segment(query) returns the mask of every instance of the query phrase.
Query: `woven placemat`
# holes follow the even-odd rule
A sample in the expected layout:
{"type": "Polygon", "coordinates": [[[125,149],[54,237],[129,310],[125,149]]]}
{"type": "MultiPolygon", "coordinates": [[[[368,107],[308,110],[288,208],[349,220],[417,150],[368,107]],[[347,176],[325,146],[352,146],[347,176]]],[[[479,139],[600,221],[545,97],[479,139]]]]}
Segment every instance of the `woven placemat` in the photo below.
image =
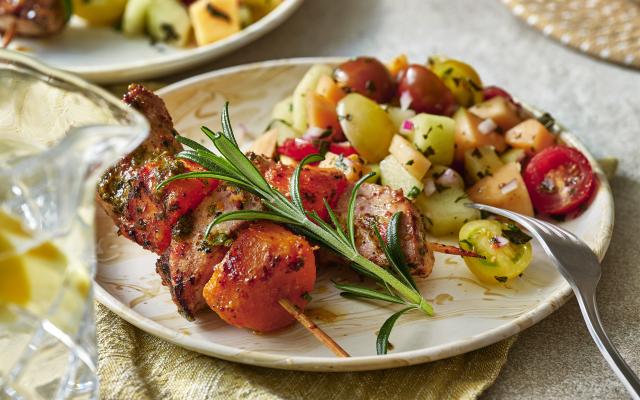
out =
{"type": "Polygon", "coordinates": [[[640,1],[636,0],[502,0],[514,14],[536,29],[570,47],[595,57],[627,66],[640,69],[640,1]]]}

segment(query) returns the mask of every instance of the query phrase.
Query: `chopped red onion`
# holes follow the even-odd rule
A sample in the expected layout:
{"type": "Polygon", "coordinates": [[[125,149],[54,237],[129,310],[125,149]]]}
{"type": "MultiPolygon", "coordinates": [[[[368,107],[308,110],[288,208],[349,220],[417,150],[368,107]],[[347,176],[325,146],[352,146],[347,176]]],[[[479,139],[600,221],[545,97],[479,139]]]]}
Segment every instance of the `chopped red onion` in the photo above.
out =
{"type": "Polygon", "coordinates": [[[513,179],[507,183],[501,184],[499,186],[502,194],[507,194],[517,189],[518,185],[516,179],[513,179]]]}
{"type": "Polygon", "coordinates": [[[439,183],[445,186],[452,186],[456,183],[457,179],[457,178],[456,174],[454,170],[450,168],[447,168],[437,180],[438,182],[439,183]]]}
{"type": "Polygon", "coordinates": [[[488,118],[484,120],[478,125],[478,129],[481,134],[486,135],[492,132],[497,128],[497,124],[490,118],[488,118]]]}
{"type": "Polygon", "coordinates": [[[307,130],[303,136],[304,139],[311,140],[319,138],[326,132],[326,129],[323,129],[319,127],[310,126],[307,130]]]}
{"type": "Polygon", "coordinates": [[[495,236],[494,239],[495,247],[503,247],[509,244],[509,240],[507,238],[500,236],[495,236]]]}
{"type": "Polygon", "coordinates": [[[423,192],[424,192],[426,196],[429,196],[433,194],[437,189],[433,180],[431,179],[429,179],[425,181],[423,192]]]}
{"type": "Polygon", "coordinates": [[[401,95],[399,100],[401,109],[403,110],[407,110],[410,106],[413,100],[413,99],[409,92],[405,91],[401,95]]]}
{"type": "Polygon", "coordinates": [[[409,120],[404,120],[406,121],[403,121],[400,128],[400,132],[403,133],[408,133],[414,130],[414,126],[413,122],[409,120]]]}

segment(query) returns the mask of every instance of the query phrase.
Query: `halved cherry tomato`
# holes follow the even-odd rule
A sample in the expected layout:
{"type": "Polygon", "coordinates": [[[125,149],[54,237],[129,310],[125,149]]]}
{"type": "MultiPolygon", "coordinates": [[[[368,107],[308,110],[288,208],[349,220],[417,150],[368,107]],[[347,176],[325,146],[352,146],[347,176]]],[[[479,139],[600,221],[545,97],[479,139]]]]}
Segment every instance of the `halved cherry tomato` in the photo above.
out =
{"type": "Polygon", "coordinates": [[[544,149],[535,155],[526,166],[523,177],[535,209],[540,212],[552,215],[562,215],[575,210],[588,200],[596,187],[596,181],[590,163],[581,152],[573,148],[562,146],[555,146],[544,149]]]}
{"type": "Polygon", "coordinates": [[[282,145],[278,147],[278,153],[289,157],[295,160],[299,161],[311,154],[319,153],[323,151],[328,151],[340,155],[347,156],[358,153],[348,142],[331,143],[319,140],[310,141],[298,138],[289,138],[284,141],[282,145]],[[323,143],[327,143],[327,145],[323,145],[323,143]],[[327,146],[323,150],[323,146],[327,146]]]}

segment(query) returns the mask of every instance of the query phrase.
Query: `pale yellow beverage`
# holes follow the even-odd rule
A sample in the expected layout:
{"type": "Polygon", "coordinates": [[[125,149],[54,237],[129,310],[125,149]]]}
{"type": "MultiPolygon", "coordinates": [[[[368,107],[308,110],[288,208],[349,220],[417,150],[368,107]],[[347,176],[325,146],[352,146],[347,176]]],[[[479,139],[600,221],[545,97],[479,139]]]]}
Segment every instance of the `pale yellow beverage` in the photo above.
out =
{"type": "Polygon", "coordinates": [[[138,147],[150,129],[144,117],[112,95],[73,76],[40,64],[32,58],[0,49],[0,399],[97,399],[99,391],[96,367],[97,358],[93,290],[96,261],[94,221],[95,186],[100,175],[123,155],[138,147]]]}

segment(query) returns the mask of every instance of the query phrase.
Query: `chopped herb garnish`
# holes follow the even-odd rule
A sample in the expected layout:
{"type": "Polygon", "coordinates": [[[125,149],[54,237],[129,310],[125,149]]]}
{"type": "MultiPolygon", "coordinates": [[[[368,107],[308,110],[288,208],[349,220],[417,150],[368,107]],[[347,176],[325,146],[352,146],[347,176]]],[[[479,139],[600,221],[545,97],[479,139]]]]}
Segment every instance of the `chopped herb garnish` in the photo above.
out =
{"type": "Polygon", "coordinates": [[[416,197],[420,194],[420,190],[418,187],[414,186],[413,186],[409,191],[406,196],[408,198],[412,199],[416,197]]]}
{"type": "Polygon", "coordinates": [[[473,245],[469,240],[464,239],[459,241],[461,247],[465,250],[469,251],[473,251],[474,250],[474,246],[473,245]]]}
{"type": "Polygon", "coordinates": [[[462,200],[466,199],[469,197],[465,194],[464,194],[460,196],[455,199],[454,202],[457,203],[462,200]]]}
{"type": "Polygon", "coordinates": [[[426,156],[430,156],[435,155],[436,152],[435,151],[432,146],[428,146],[425,150],[424,153],[426,156]]]}
{"type": "Polygon", "coordinates": [[[437,192],[440,193],[450,188],[449,186],[446,186],[436,182],[434,184],[437,192]]]}
{"type": "Polygon", "coordinates": [[[179,39],[179,35],[176,32],[173,26],[173,25],[167,23],[163,23],[159,26],[163,32],[163,41],[167,42],[176,41],[179,39]]]}
{"type": "Polygon", "coordinates": [[[309,302],[312,300],[312,296],[307,292],[304,292],[301,296],[302,298],[308,302],[309,302]]]}
{"type": "Polygon", "coordinates": [[[555,124],[555,120],[550,114],[545,112],[545,113],[538,118],[538,120],[546,129],[551,130],[555,124]]]}
{"type": "Polygon", "coordinates": [[[476,91],[481,91],[483,90],[481,86],[480,86],[472,79],[467,79],[467,81],[472,88],[476,91]]]}
{"type": "Polygon", "coordinates": [[[515,244],[521,245],[526,243],[532,240],[532,237],[524,233],[520,228],[513,224],[507,224],[507,228],[502,230],[502,235],[506,238],[511,242],[515,244]]]}
{"type": "Polygon", "coordinates": [[[318,138],[321,139],[323,139],[329,137],[332,133],[333,132],[331,127],[328,128],[322,132],[318,138]]]}
{"type": "Polygon", "coordinates": [[[507,282],[508,278],[505,276],[495,276],[496,281],[503,283],[507,282]]]}
{"type": "Polygon", "coordinates": [[[410,166],[414,164],[415,161],[412,159],[408,160],[408,162],[407,160],[406,165],[410,166]]]}
{"type": "Polygon", "coordinates": [[[227,22],[231,22],[231,18],[230,15],[225,12],[225,11],[218,8],[209,2],[206,7],[207,12],[213,17],[225,20],[227,22]]]}

